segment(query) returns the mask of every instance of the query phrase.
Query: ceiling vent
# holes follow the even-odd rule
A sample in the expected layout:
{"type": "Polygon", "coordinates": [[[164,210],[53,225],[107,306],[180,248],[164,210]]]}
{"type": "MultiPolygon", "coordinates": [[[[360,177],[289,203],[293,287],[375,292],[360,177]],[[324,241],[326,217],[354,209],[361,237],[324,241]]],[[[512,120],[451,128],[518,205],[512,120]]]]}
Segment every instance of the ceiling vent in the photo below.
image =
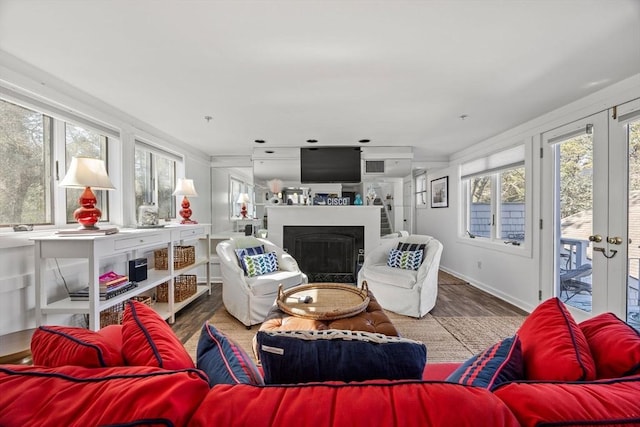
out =
{"type": "Polygon", "coordinates": [[[366,160],[365,163],[365,173],[370,174],[384,174],[385,170],[385,161],[383,160],[366,160]]]}

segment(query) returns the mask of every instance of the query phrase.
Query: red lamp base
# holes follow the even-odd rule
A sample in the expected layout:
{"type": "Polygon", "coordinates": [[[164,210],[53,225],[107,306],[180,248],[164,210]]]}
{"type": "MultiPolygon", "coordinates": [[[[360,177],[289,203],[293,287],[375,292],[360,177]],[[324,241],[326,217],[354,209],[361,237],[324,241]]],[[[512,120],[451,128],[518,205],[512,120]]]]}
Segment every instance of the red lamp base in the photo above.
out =
{"type": "Polygon", "coordinates": [[[241,208],[241,212],[240,212],[243,219],[246,219],[247,217],[247,208],[246,204],[243,203],[241,208]]]}
{"type": "Polygon", "coordinates": [[[98,222],[101,216],[101,211],[94,206],[97,202],[97,199],[90,187],[86,187],[78,200],[80,207],[74,211],[74,217],[80,225],[79,229],[95,230],[100,229],[94,225],[98,222]]]}
{"type": "Polygon", "coordinates": [[[193,220],[190,219],[191,215],[192,215],[192,211],[190,208],[190,203],[187,197],[185,195],[181,204],[182,209],[179,212],[182,218],[181,224],[197,224],[197,221],[193,220]]]}

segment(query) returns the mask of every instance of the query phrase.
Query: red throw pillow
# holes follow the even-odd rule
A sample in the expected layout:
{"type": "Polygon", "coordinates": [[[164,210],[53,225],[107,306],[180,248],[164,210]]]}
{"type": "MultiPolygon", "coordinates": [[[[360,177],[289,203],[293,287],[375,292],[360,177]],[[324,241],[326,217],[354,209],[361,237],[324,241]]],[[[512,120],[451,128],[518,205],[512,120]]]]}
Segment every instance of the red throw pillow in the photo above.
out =
{"type": "Polygon", "coordinates": [[[200,370],[169,371],[151,367],[88,368],[75,366],[65,366],[53,368],[19,365],[1,365],[0,373],[0,425],[4,427],[47,426],[186,426],[197,408],[210,389],[206,377],[200,370]]]}
{"type": "Polygon", "coordinates": [[[611,313],[603,313],[579,324],[587,340],[596,365],[596,369],[598,378],[617,378],[640,373],[640,333],[611,313]]]}
{"type": "Polygon", "coordinates": [[[521,339],[525,378],[529,380],[586,381],[596,379],[595,364],[586,339],[582,331],[573,318],[571,314],[558,298],[554,297],[549,299],[542,303],[527,317],[517,333],[521,339]]]}
{"type": "Polygon", "coordinates": [[[91,368],[115,366],[123,366],[124,364],[121,352],[121,346],[118,341],[97,332],[78,327],[56,326],[40,326],[34,333],[31,340],[31,351],[34,365],[53,367],[68,365],[73,365],[91,368]]]}
{"type": "Polygon", "coordinates": [[[122,351],[126,365],[139,366],[153,366],[171,370],[195,368],[193,361],[181,342],[166,322],[150,307],[140,302],[128,300],[123,315],[122,329],[123,345],[122,351]]]}

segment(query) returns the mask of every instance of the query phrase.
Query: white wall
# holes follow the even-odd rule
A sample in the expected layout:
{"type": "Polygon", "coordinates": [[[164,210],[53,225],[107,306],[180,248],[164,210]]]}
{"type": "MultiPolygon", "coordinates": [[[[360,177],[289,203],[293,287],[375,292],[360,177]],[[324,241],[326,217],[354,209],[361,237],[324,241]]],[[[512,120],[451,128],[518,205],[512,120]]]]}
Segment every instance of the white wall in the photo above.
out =
{"type": "Polygon", "coordinates": [[[540,207],[542,180],[539,156],[534,155],[540,149],[540,134],[546,131],[640,97],[640,74],[530,121],[451,156],[449,166],[428,171],[427,182],[445,176],[449,176],[449,208],[416,208],[415,223],[415,233],[433,235],[444,244],[444,249],[441,261],[442,268],[467,280],[471,283],[528,311],[532,310],[539,302],[541,260],[540,231],[536,226],[541,218],[540,207]],[[527,190],[529,198],[527,216],[529,247],[519,248],[485,244],[471,239],[462,238],[460,206],[461,202],[461,189],[459,165],[467,160],[494,152],[519,142],[524,142],[527,147],[527,176],[530,186],[527,190]]]}

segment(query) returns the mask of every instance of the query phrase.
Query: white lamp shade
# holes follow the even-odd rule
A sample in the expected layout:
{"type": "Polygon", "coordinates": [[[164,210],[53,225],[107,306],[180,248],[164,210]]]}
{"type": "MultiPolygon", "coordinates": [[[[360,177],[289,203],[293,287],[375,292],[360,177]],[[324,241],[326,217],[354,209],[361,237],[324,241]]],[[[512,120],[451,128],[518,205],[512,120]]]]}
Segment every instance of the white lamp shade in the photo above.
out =
{"type": "Polygon", "coordinates": [[[78,188],[92,187],[92,189],[105,190],[111,190],[115,189],[107,173],[105,164],[103,160],[95,158],[79,157],[73,157],[64,179],[58,184],[63,187],[78,188]]]}
{"type": "Polygon", "coordinates": [[[177,183],[175,190],[173,193],[174,196],[189,196],[194,197],[198,196],[198,195],[195,189],[194,184],[192,179],[180,178],[177,183]]]}
{"type": "Polygon", "coordinates": [[[249,203],[251,200],[248,194],[246,193],[240,193],[238,199],[237,198],[237,203],[249,203]]]}

